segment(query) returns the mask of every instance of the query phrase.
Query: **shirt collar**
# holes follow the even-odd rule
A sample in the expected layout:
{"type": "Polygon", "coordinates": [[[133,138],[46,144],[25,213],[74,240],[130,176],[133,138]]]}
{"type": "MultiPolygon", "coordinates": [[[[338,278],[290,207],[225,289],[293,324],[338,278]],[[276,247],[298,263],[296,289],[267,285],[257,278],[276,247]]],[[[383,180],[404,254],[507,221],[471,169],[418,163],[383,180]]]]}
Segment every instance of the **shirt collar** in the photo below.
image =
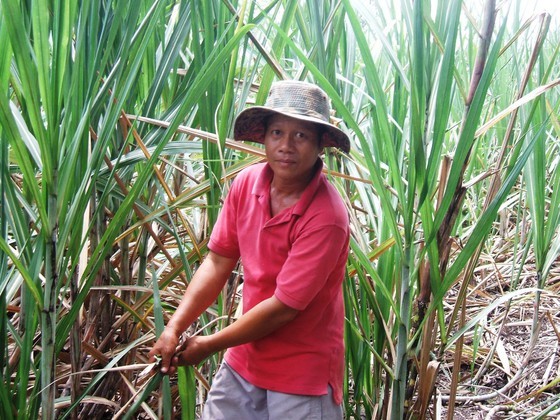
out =
{"type": "Polygon", "coordinates": [[[319,157],[314,167],[314,175],[310,182],[302,194],[300,198],[296,203],[293,208],[293,214],[302,215],[306,210],[310,204],[314,197],[324,177],[322,170],[323,166],[323,162],[319,157]]]}
{"type": "MultiPolygon", "coordinates": [[[[300,198],[292,208],[292,214],[302,215],[308,207],[312,200],[324,177],[322,173],[323,163],[322,159],[318,158],[314,168],[314,175],[310,182],[303,192],[300,198]]],[[[270,187],[273,176],[273,171],[267,162],[263,167],[252,190],[252,194],[261,197],[261,196],[270,197],[270,187]]]]}

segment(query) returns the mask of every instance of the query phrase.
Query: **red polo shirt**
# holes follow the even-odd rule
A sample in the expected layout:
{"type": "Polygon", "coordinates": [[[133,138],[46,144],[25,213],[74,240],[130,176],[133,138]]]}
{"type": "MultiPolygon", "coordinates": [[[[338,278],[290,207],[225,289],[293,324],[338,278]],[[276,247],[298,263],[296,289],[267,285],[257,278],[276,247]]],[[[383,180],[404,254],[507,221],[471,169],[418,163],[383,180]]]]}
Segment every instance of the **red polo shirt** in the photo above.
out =
{"type": "Polygon", "coordinates": [[[318,160],[315,176],[296,204],[271,218],[270,201],[270,186],[273,174],[268,164],[255,165],[241,172],[233,183],[210,239],[209,248],[220,255],[233,258],[241,257],[243,268],[243,311],[247,311],[263,300],[275,295],[281,302],[300,311],[295,319],[269,335],[256,341],[228,349],[224,358],[232,368],[253,385],[273,391],[304,395],[323,395],[327,393],[327,384],[332,385],[335,403],[341,404],[344,363],[344,349],[343,336],[344,314],[342,287],[348,253],[349,223],[346,209],[338,193],[321,171],[322,161],[318,160]]]}

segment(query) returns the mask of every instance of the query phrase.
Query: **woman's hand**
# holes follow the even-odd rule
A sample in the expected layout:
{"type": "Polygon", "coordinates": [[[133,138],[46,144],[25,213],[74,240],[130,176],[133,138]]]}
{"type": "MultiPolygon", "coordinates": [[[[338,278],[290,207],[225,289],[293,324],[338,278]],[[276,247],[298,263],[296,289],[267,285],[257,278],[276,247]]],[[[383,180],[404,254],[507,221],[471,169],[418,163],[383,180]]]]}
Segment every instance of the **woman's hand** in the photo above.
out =
{"type": "Polygon", "coordinates": [[[157,356],[161,356],[161,365],[160,369],[163,374],[172,374],[176,371],[177,359],[176,354],[179,343],[179,334],[171,329],[165,328],[159,338],[150,351],[148,355],[150,362],[154,362],[157,356]]]}
{"type": "Polygon", "coordinates": [[[211,336],[194,336],[187,338],[186,342],[185,349],[177,354],[177,364],[181,366],[196,366],[208,357],[215,352],[210,346],[211,336]]]}

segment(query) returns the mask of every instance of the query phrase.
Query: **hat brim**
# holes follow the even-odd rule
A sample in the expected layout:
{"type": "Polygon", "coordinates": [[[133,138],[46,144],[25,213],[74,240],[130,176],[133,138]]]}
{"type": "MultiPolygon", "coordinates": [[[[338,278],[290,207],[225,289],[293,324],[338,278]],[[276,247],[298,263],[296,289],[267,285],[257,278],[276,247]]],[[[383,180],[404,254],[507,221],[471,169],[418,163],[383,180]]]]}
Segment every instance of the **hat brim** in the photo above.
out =
{"type": "Polygon", "coordinates": [[[284,112],[262,106],[253,106],[242,111],[237,117],[234,123],[234,139],[240,141],[251,141],[259,143],[264,143],[266,128],[266,119],[274,114],[278,114],[294,118],[299,120],[311,122],[321,125],[324,129],[323,138],[323,147],[336,147],[347,153],[350,151],[350,142],[348,136],[340,129],[334,125],[315,117],[292,113],[284,112]]]}

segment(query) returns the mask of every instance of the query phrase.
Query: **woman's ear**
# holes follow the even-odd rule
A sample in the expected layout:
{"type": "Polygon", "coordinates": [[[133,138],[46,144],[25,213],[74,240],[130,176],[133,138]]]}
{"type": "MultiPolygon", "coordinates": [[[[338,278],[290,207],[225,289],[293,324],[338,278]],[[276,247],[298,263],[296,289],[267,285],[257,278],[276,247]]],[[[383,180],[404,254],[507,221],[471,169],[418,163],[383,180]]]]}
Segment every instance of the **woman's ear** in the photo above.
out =
{"type": "Polygon", "coordinates": [[[328,135],[327,131],[323,130],[321,130],[318,137],[319,139],[319,145],[318,145],[321,151],[321,153],[323,153],[325,145],[328,140],[328,135]]]}

